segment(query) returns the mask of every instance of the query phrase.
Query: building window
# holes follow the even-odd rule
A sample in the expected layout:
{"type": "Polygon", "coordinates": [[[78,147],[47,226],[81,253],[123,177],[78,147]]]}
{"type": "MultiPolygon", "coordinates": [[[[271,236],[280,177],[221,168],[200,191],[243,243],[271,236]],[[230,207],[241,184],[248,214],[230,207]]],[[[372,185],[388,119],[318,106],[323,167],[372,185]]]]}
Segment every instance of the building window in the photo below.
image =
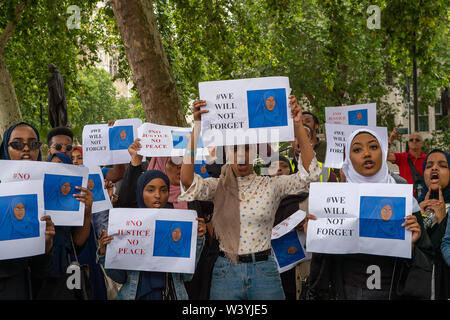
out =
{"type": "Polygon", "coordinates": [[[112,77],[113,77],[118,74],[118,61],[117,57],[114,57],[109,60],[109,72],[111,76],[112,77]]]}
{"type": "Polygon", "coordinates": [[[435,122],[436,130],[442,130],[446,129],[445,126],[445,124],[441,123],[444,117],[443,114],[442,110],[442,106],[441,101],[437,101],[435,105],[435,122]]]}
{"type": "Polygon", "coordinates": [[[427,109],[426,107],[422,108],[419,107],[419,119],[418,117],[419,130],[417,131],[429,131],[429,121],[427,109]]]}

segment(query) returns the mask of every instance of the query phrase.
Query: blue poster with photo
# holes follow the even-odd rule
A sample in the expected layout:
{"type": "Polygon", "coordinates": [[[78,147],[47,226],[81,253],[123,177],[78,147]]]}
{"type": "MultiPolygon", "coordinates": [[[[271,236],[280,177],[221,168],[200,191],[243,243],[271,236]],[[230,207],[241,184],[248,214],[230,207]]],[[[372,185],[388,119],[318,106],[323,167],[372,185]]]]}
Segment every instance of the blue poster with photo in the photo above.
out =
{"type": "MultiPolygon", "coordinates": [[[[189,138],[191,134],[191,132],[183,131],[178,131],[172,130],[173,146],[174,149],[186,149],[189,141],[189,138]]],[[[201,136],[199,136],[197,144],[197,149],[202,148],[203,148],[203,146],[201,136]]]]}
{"type": "Polygon", "coordinates": [[[210,177],[210,176],[207,170],[207,162],[205,161],[195,161],[194,168],[194,173],[195,173],[199,175],[203,178],[207,178],[210,177]]]}
{"type": "Polygon", "coordinates": [[[283,126],[287,126],[287,104],[286,89],[266,89],[264,90],[251,90],[247,91],[248,114],[249,120],[249,128],[274,127],[283,126]]]}
{"type": "Polygon", "coordinates": [[[82,192],[74,188],[77,186],[82,186],[82,177],[76,176],[45,174],[44,177],[44,202],[45,210],[60,211],[78,211],[80,203],[73,195],[82,192]]]}
{"type": "Polygon", "coordinates": [[[190,257],[191,243],[192,231],[193,223],[188,221],[178,221],[156,220],[155,225],[155,236],[153,252],[153,256],[175,257],[188,258],[190,257]]]}
{"type": "Polygon", "coordinates": [[[394,239],[405,240],[405,227],[400,226],[404,221],[406,206],[406,201],[404,197],[387,197],[361,196],[360,201],[360,225],[359,227],[360,237],[394,239]]]}
{"type": "Polygon", "coordinates": [[[192,133],[188,132],[172,131],[173,143],[173,148],[176,149],[186,149],[188,144],[189,139],[188,136],[189,135],[192,133]]]}
{"type": "Polygon", "coordinates": [[[109,128],[109,140],[110,150],[125,150],[134,142],[133,127],[134,126],[114,126],[116,127],[109,128]]]}
{"type": "Polygon", "coordinates": [[[271,240],[273,250],[275,255],[278,262],[279,267],[282,268],[289,265],[299,261],[305,258],[305,254],[302,247],[301,243],[299,240],[296,230],[293,230],[279,238],[271,240]]]}
{"type": "Polygon", "coordinates": [[[348,111],[348,124],[350,125],[354,125],[367,126],[368,124],[368,110],[366,109],[362,109],[358,110],[354,110],[348,111]]]}
{"type": "Polygon", "coordinates": [[[101,178],[99,174],[89,174],[88,179],[87,188],[92,192],[93,196],[93,201],[101,201],[105,200],[104,191],[102,186],[102,182],[101,178]]]}
{"type": "Polygon", "coordinates": [[[36,194],[30,194],[26,195],[20,195],[4,196],[0,197],[0,241],[28,238],[39,237],[40,235],[39,229],[38,208],[38,199],[36,194]]]}

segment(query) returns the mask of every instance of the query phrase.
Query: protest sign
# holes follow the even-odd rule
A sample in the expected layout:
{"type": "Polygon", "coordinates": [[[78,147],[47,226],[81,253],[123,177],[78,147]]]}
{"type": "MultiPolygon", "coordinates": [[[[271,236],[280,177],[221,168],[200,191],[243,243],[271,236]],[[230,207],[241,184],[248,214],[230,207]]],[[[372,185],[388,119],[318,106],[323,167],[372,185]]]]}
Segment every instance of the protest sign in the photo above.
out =
{"type": "Polygon", "coordinates": [[[43,192],[43,183],[39,180],[34,181],[4,182],[0,183],[0,260],[12,259],[37,255],[45,253],[45,235],[46,223],[40,220],[44,215],[43,192]]]}
{"type": "Polygon", "coordinates": [[[206,178],[211,177],[207,170],[207,165],[209,164],[205,161],[195,161],[194,168],[194,173],[200,175],[202,178],[206,178]]]}
{"type": "Polygon", "coordinates": [[[281,222],[272,229],[271,244],[275,259],[277,263],[279,272],[281,273],[291,269],[300,262],[311,258],[311,254],[305,251],[305,243],[306,237],[304,233],[294,229],[306,216],[306,212],[299,210],[281,222]]]}
{"type": "Polygon", "coordinates": [[[311,183],[309,198],[309,213],[316,216],[318,220],[309,220],[306,242],[308,252],[331,253],[335,254],[360,253],[408,258],[411,258],[411,232],[400,225],[405,221],[405,216],[410,215],[412,210],[412,185],[402,184],[387,184],[377,183],[373,184],[333,183],[311,183]]]}
{"type": "Polygon", "coordinates": [[[293,123],[290,113],[288,98],[290,92],[289,81],[288,77],[268,77],[262,78],[203,82],[199,82],[199,91],[200,99],[207,101],[204,109],[210,112],[202,114],[202,138],[205,146],[217,146],[262,143],[286,141],[294,141],[294,134],[293,123]]]}
{"type": "Polygon", "coordinates": [[[111,209],[112,207],[111,201],[108,192],[105,188],[104,178],[100,167],[96,166],[88,168],[89,172],[87,187],[93,194],[93,198],[92,213],[95,213],[111,209]]]}
{"type": "Polygon", "coordinates": [[[43,181],[43,193],[45,214],[50,215],[53,221],[56,226],[82,226],[84,221],[84,212],[85,206],[83,202],[76,200],[73,194],[80,194],[81,190],[75,189],[76,186],[87,187],[89,169],[85,167],[59,163],[35,161],[28,161],[0,160],[0,165],[2,169],[0,173],[0,180],[2,183],[16,181],[29,181],[38,180],[43,181]]]}
{"type": "Polygon", "coordinates": [[[86,125],[83,129],[82,139],[83,141],[83,164],[90,167],[93,166],[121,164],[130,162],[131,158],[128,152],[128,148],[133,142],[137,136],[137,129],[143,122],[139,119],[122,119],[120,120],[116,120],[113,126],[109,126],[105,124],[86,125]]]}
{"type": "MultiPolygon", "coordinates": [[[[325,162],[324,166],[330,168],[341,168],[344,161],[344,151],[346,143],[346,138],[350,136],[354,131],[361,128],[361,126],[345,125],[332,124],[326,123],[325,126],[326,133],[327,149],[325,162]]],[[[367,127],[367,129],[371,130],[378,134],[380,138],[384,142],[379,144],[387,146],[388,144],[387,127],[367,127]]],[[[387,154],[387,148],[383,151],[387,154]]]]}
{"type": "Polygon", "coordinates": [[[347,106],[333,107],[325,107],[325,122],[332,124],[354,125],[361,126],[369,126],[376,127],[376,103],[371,103],[367,104],[363,104],[347,106]]]}
{"type": "Polygon", "coordinates": [[[197,213],[192,210],[169,209],[121,208],[110,209],[109,218],[108,235],[115,237],[107,247],[105,261],[105,268],[146,271],[189,273],[195,273],[195,263],[197,236],[197,213]]]}
{"type": "MultiPolygon", "coordinates": [[[[142,147],[137,154],[150,157],[161,157],[182,156],[185,154],[189,139],[192,132],[192,128],[186,128],[160,125],[149,123],[143,123],[137,130],[137,135],[141,140],[140,142],[142,147]]],[[[196,159],[202,160],[204,156],[210,155],[208,149],[203,146],[201,136],[198,139],[196,155],[196,159]]]]}

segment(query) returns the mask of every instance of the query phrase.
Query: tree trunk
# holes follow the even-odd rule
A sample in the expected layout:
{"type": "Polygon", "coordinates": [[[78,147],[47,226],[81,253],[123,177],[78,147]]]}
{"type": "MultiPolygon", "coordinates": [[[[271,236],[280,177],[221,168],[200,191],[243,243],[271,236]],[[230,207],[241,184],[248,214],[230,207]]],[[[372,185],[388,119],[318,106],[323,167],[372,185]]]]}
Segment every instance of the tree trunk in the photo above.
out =
{"type": "Polygon", "coordinates": [[[15,29],[17,21],[26,7],[25,1],[16,7],[14,14],[15,16],[13,20],[8,22],[8,23],[0,35],[0,138],[2,138],[3,132],[11,125],[22,120],[22,118],[13,83],[3,58],[3,53],[8,41],[15,29]]]}
{"type": "Polygon", "coordinates": [[[0,137],[2,137],[4,131],[11,125],[18,122],[22,121],[21,113],[13,85],[11,77],[4,62],[3,58],[0,54],[0,137]]]}
{"type": "Polygon", "coordinates": [[[182,105],[178,93],[175,81],[164,49],[161,40],[153,10],[152,0],[112,0],[112,6],[117,24],[125,46],[129,64],[131,68],[133,80],[138,90],[140,98],[142,102],[147,121],[157,124],[179,126],[187,126],[182,105]]]}

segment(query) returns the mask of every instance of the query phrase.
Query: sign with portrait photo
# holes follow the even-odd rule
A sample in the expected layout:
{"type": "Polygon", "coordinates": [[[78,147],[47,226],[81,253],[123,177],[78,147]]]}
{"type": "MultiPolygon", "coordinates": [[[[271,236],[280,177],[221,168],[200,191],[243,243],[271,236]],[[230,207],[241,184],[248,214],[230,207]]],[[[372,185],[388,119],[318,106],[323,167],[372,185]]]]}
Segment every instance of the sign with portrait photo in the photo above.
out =
{"type": "Polygon", "coordinates": [[[335,107],[325,107],[325,123],[336,124],[350,125],[361,126],[376,126],[376,103],[370,103],[364,104],[345,106],[335,107]]]}
{"type": "Polygon", "coordinates": [[[391,184],[375,183],[371,184],[337,183],[310,183],[309,213],[317,217],[317,220],[309,220],[306,245],[309,252],[341,254],[350,253],[360,253],[409,258],[411,257],[411,232],[401,225],[405,222],[405,216],[412,214],[412,185],[404,184],[391,184]]]}
{"type": "Polygon", "coordinates": [[[107,247],[105,259],[105,268],[130,270],[187,273],[194,273],[195,269],[196,246],[197,242],[197,228],[198,224],[196,212],[192,210],[170,209],[152,209],[140,208],[136,209],[122,208],[115,208],[110,210],[109,216],[108,235],[115,237],[107,247]]]}
{"type": "MultiPolygon", "coordinates": [[[[176,157],[184,155],[192,132],[192,128],[186,128],[160,125],[149,123],[144,123],[138,128],[137,132],[142,147],[138,154],[150,157],[176,157]]],[[[202,141],[202,137],[199,135],[197,144],[196,157],[197,160],[202,160],[204,157],[209,155],[208,148],[204,147],[202,141]]]]}
{"type": "Polygon", "coordinates": [[[301,231],[296,230],[295,227],[305,219],[306,214],[303,210],[299,210],[278,224],[272,229],[271,244],[275,259],[277,263],[279,272],[281,273],[289,270],[295,267],[300,261],[311,259],[311,253],[306,252],[305,243],[306,245],[306,235],[301,231]]]}
{"type": "Polygon", "coordinates": [[[137,129],[143,122],[139,119],[119,119],[121,120],[116,120],[113,126],[108,126],[108,124],[102,124],[86,125],[83,129],[82,139],[83,141],[83,164],[89,167],[105,165],[109,165],[129,163],[131,158],[128,152],[128,148],[134,141],[137,136],[137,129]]]}
{"type": "Polygon", "coordinates": [[[37,180],[34,181],[4,182],[0,183],[0,260],[12,259],[37,255],[45,253],[45,234],[46,222],[39,220],[44,216],[43,189],[42,181],[37,180]]]}
{"type": "Polygon", "coordinates": [[[107,189],[105,189],[105,184],[103,175],[102,171],[100,167],[96,166],[97,167],[89,167],[89,174],[88,178],[87,187],[93,194],[93,198],[92,213],[95,213],[111,209],[112,205],[107,189]]]}
{"type": "Polygon", "coordinates": [[[288,97],[290,93],[289,79],[285,77],[266,77],[258,78],[203,82],[199,82],[199,94],[201,100],[207,100],[205,109],[210,112],[202,114],[202,133],[204,146],[218,146],[244,144],[267,143],[294,140],[293,120],[290,116],[290,109],[288,103],[288,97]]]}
{"type": "Polygon", "coordinates": [[[85,207],[84,203],[77,200],[73,195],[82,192],[74,187],[87,187],[89,169],[86,167],[59,163],[35,161],[28,161],[0,160],[0,165],[2,169],[0,173],[0,180],[2,183],[16,181],[28,181],[39,180],[43,185],[44,208],[46,214],[51,216],[53,223],[57,226],[82,226],[84,221],[84,211],[85,207]]]}

